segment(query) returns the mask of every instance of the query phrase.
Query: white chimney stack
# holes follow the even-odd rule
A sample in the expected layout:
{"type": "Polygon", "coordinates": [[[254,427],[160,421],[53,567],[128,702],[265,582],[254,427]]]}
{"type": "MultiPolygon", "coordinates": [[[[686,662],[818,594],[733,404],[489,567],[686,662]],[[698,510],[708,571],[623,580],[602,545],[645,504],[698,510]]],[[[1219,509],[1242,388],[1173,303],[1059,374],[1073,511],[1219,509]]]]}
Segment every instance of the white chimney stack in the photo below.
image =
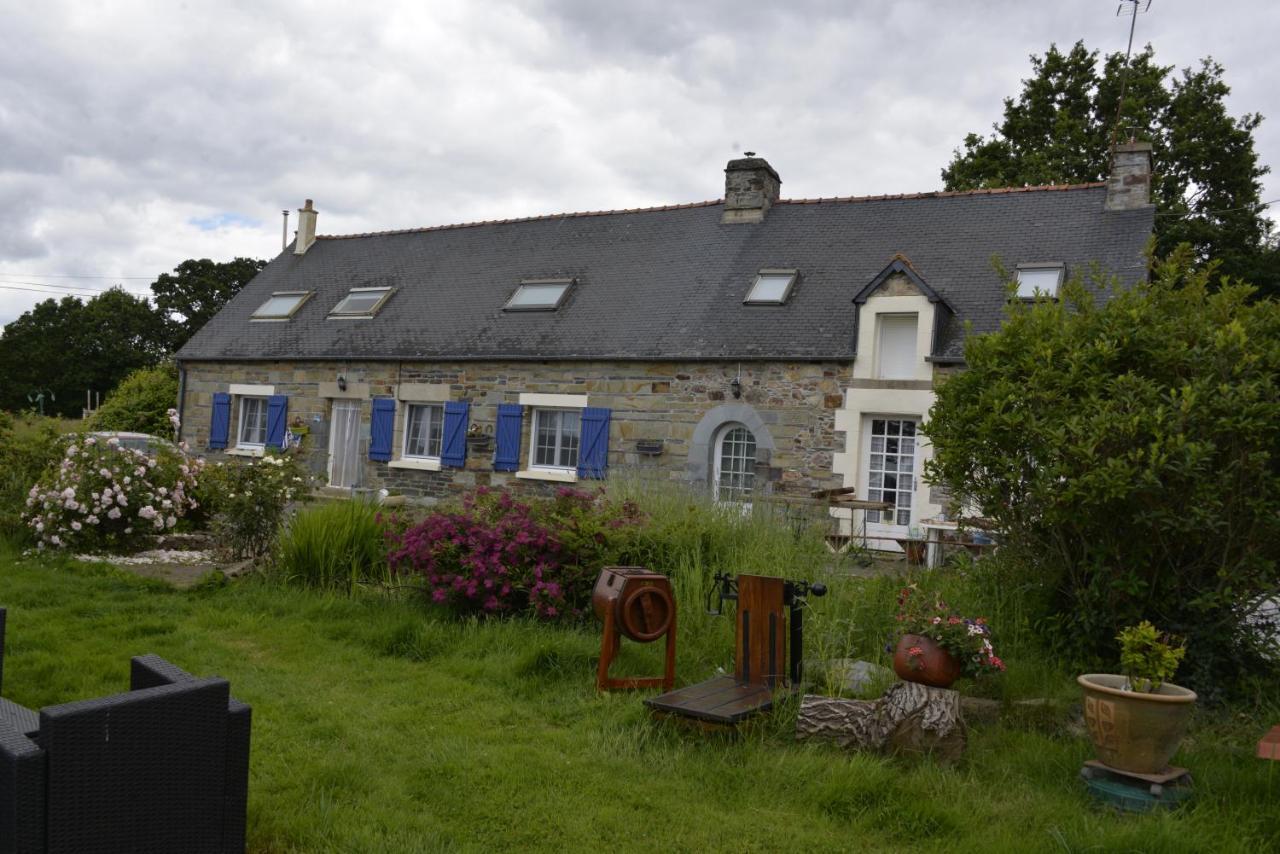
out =
{"type": "Polygon", "coordinates": [[[304,255],[315,241],[317,216],[318,212],[313,207],[312,199],[306,199],[303,208],[298,209],[298,224],[294,251],[294,255],[304,255]]]}

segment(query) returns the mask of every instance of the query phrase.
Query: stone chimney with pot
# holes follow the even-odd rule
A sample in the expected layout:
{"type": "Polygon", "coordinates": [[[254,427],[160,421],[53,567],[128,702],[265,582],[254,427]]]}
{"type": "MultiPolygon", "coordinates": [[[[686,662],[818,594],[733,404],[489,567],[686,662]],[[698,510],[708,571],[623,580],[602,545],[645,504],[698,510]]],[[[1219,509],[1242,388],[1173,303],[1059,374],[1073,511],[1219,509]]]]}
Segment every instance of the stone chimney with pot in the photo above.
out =
{"type": "Polygon", "coordinates": [[[1112,153],[1111,170],[1107,183],[1105,210],[1114,211],[1139,209],[1152,206],[1151,192],[1153,157],[1151,143],[1130,141],[1115,146],[1112,153]]]}
{"type": "Polygon", "coordinates": [[[729,161],[725,171],[725,199],[721,223],[760,223],[771,206],[779,197],[781,180],[777,173],[764,158],[754,156],[754,152],[748,152],[746,157],[729,161]]]}
{"type": "Polygon", "coordinates": [[[298,224],[296,236],[294,255],[304,255],[315,241],[316,237],[316,227],[318,211],[313,208],[313,203],[312,199],[306,199],[303,208],[298,209],[298,224]]]}

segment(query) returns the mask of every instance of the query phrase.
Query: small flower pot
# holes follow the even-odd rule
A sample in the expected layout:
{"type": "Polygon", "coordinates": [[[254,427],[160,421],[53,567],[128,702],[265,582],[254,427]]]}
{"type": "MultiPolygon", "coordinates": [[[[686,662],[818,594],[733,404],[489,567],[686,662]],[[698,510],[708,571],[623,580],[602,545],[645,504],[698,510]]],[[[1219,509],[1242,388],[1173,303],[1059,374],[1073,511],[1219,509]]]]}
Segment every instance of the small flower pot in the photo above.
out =
{"type": "Polygon", "coordinates": [[[903,680],[940,688],[948,688],[962,675],[962,664],[955,656],[941,647],[932,639],[926,636],[907,634],[900,639],[894,652],[893,665],[895,673],[903,680]],[[919,654],[912,654],[912,649],[919,649],[919,654]]]}
{"type": "Polygon", "coordinates": [[[1076,678],[1084,693],[1084,716],[1099,760],[1114,769],[1139,774],[1159,774],[1167,768],[1183,737],[1197,698],[1194,691],[1164,682],[1155,694],[1123,690],[1127,680],[1123,675],[1103,674],[1085,674],[1076,678]]]}

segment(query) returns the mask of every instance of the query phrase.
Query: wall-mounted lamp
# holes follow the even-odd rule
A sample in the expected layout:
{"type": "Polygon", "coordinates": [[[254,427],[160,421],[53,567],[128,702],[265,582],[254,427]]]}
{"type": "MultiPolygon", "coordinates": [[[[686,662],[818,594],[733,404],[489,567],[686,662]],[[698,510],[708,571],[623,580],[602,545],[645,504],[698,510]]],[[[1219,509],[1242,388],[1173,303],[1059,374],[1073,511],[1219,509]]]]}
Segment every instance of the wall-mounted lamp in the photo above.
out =
{"type": "Polygon", "coordinates": [[[345,392],[347,388],[347,382],[344,375],[340,375],[337,379],[337,386],[340,391],[345,392]]]}
{"type": "Polygon", "coordinates": [[[740,378],[736,377],[730,382],[730,388],[733,398],[738,399],[741,397],[742,389],[740,378]]]}

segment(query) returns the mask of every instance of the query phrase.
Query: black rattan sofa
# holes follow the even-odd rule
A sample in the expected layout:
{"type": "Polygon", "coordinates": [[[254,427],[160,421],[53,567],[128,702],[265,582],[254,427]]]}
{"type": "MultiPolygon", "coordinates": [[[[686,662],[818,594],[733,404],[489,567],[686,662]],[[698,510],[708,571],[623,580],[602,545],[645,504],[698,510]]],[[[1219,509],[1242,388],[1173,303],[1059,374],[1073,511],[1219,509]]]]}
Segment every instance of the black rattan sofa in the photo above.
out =
{"type": "MultiPolygon", "coordinates": [[[[228,683],[220,678],[196,678],[153,654],[132,658],[130,692],[48,707],[37,713],[0,698],[0,852],[244,852],[251,708],[230,697],[228,683]]],[[[0,608],[0,658],[2,662],[4,613],[0,608]]]]}

